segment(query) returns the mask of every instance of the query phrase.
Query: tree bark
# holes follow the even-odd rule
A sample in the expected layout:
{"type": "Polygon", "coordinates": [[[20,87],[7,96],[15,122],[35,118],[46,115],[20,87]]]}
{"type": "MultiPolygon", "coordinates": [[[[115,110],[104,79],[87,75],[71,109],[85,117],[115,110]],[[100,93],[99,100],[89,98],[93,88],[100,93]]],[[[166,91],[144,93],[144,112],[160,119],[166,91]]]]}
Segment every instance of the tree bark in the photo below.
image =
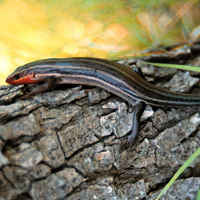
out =
{"type": "MultiPolygon", "coordinates": [[[[122,99],[100,88],[63,85],[49,91],[26,100],[16,100],[25,92],[35,86],[0,86],[0,200],[19,199],[49,199],[70,199],[155,199],[163,187],[180,167],[200,145],[200,133],[199,129],[200,119],[199,113],[200,107],[168,108],[147,107],[141,119],[142,125],[138,139],[129,152],[125,144],[131,129],[133,110],[132,106],[122,99]]],[[[146,51],[144,56],[139,58],[133,58],[117,61],[132,67],[137,66],[141,68],[147,80],[160,87],[179,92],[200,93],[198,73],[181,71],[176,69],[160,68],[147,65],[141,60],[200,66],[200,42],[196,42],[177,47],[166,47],[164,51],[159,53],[155,50],[151,51],[146,51]]],[[[200,159],[199,156],[181,176],[162,198],[164,199],[196,199],[197,192],[200,186],[200,159]]]]}

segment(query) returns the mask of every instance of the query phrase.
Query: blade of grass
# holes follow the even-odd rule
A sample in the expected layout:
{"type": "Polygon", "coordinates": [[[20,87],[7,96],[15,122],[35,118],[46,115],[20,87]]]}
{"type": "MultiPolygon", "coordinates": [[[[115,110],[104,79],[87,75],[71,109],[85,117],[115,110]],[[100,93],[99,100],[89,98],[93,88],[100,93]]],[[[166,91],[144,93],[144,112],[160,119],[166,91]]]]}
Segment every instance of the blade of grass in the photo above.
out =
{"type": "Polygon", "coordinates": [[[187,65],[170,64],[157,63],[142,61],[145,63],[156,66],[161,67],[175,68],[177,69],[186,70],[200,72],[200,67],[191,66],[187,65]]]}
{"type": "Polygon", "coordinates": [[[171,179],[169,182],[163,189],[159,195],[156,200],[158,200],[169,188],[173,183],[180,175],[194,160],[200,153],[200,146],[186,161],[179,169],[171,179]]]}
{"type": "Polygon", "coordinates": [[[200,190],[199,188],[196,200],[200,200],[200,190]]]}

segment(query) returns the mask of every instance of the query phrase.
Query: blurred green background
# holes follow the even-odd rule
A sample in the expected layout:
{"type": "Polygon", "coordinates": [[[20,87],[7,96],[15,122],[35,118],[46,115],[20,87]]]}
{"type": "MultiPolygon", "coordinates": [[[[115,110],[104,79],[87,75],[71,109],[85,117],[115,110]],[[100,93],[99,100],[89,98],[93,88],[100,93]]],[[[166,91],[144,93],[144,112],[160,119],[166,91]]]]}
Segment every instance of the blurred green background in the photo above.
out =
{"type": "Polygon", "coordinates": [[[115,59],[125,55],[136,54],[144,49],[157,46],[175,44],[198,39],[200,35],[200,1],[169,0],[163,1],[144,0],[140,1],[132,0],[109,0],[77,0],[73,1],[63,0],[2,0],[0,3],[0,37],[1,41],[0,46],[0,85],[5,84],[5,78],[17,67],[31,61],[53,57],[64,57],[85,56],[115,59]]]}

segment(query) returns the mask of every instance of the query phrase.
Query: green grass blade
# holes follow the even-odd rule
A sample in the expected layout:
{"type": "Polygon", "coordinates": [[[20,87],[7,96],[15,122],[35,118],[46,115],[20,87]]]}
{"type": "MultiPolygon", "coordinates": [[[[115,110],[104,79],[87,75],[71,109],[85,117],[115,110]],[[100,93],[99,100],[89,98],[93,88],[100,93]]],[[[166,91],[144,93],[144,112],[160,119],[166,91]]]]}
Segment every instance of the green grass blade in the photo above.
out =
{"type": "Polygon", "coordinates": [[[200,200],[200,190],[199,188],[196,200],[200,200]]]}
{"type": "Polygon", "coordinates": [[[180,175],[194,160],[200,153],[200,146],[186,161],[179,169],[171,179],[169,182],[163,189],[159,195],[156,200],[158,200],[169,188],[173,183],[180,175]]]}
{"type": "Polygon", "coordinates": [[[161,67],[175,68],[177,69],[186,70],[200,72],[200,67],[191,66],[187,65],[170,64],[157,63],[142,61],[145,63],[156,66],[161,67]]]}

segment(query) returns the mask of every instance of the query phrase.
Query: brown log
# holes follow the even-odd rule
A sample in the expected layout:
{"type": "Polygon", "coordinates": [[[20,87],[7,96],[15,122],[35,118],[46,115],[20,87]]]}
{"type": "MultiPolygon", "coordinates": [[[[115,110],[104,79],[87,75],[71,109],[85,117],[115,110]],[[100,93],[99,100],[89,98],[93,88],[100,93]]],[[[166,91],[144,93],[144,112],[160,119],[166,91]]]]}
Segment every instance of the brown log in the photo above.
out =
{"type": "MultiPolygon", "coordinates": [[[[62,85],[26,100],[17,100],[23,93],[35,86],[0,86],[0,200],[21,199],[46,199],[50,200],[59,199],[155,199],[163,187],[180,167],[200,145],[200,133],[199,129],[200,119],[199,113],[200,107],[166,108],[147,107],[141,119],[142,123],[140,134],[130,153],[125,145],[131,129],[133,111],[132,106],[122,99],[100,88],[92,87],[62,85]]],[[[178,48],[166,48],[162,54],[155,51],[147,56],[117,61],[132,67],[137,66],[141,67],[147,80],[161,87],[175,91],[200,93],[198,73],[194,72],[187,72],[175,69],[153,67],[143,63],[142,60],[180,64],[186,64],[200,67],[200,42],[182,45],[178,48]]],[[[177,198],[182,199],[196,199],[196,195],[200,185],[200,159],[199,156],[166,193],[163,199],[177,198]]]]}

